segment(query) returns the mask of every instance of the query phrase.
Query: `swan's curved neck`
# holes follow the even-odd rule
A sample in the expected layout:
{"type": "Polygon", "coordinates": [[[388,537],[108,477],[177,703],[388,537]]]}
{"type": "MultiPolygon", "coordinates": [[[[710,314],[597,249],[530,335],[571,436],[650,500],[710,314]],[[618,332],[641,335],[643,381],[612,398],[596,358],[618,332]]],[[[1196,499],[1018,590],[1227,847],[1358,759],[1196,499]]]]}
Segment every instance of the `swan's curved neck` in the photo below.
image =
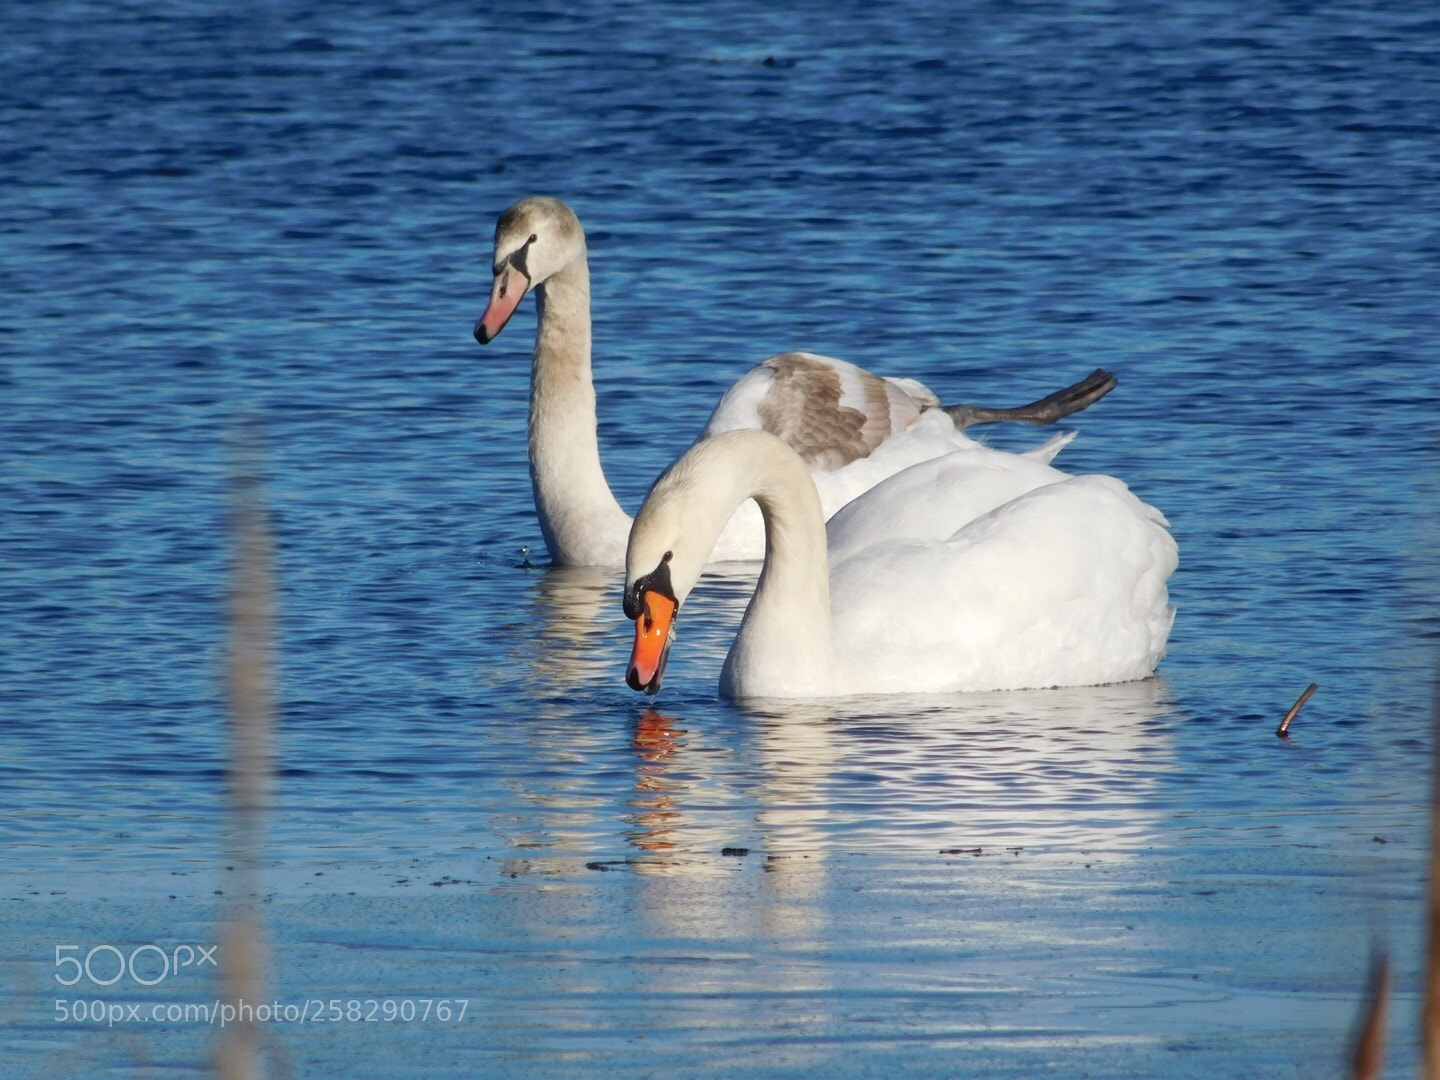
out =
{"type": "Polygon", "coordinates": [[[766,555],[758,583],[722,672],[721,691],[727,698],[825,693],[835,674],[826,535],[823,514],[815,486],[802,460],[772,437],[753,432],[736,432],[746,449],[739,467],[732,463],[729,474],[739,478],[734,506],[753,496],[760,508],[765,523],[766,555]]]}
{"type": "Polygon", "coordinates": [[[544,538],[554,562],[569,565],[615,563],[622,557],[629,521],[608,487],[599,458],[596,405],[591,366],[590,292],[587,262],[583,254],[536,288],[538,322],[532,370],[529,433],[529,453],[534,496],[544,538]]]}

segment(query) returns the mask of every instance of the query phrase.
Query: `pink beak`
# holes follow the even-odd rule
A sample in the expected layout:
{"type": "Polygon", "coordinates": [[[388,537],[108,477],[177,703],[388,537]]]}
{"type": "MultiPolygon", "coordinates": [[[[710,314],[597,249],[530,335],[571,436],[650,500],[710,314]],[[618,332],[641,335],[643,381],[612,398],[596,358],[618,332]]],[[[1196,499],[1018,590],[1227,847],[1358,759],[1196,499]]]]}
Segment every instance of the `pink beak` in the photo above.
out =
{"type": "Polygon", "coordinates": [[[495,276],[490,300],[474,330],[475,339],[482,344],[486,344],[499,334],[516,310],[528,290],[530,282],[526,274],[506,264],[495,276]]]}

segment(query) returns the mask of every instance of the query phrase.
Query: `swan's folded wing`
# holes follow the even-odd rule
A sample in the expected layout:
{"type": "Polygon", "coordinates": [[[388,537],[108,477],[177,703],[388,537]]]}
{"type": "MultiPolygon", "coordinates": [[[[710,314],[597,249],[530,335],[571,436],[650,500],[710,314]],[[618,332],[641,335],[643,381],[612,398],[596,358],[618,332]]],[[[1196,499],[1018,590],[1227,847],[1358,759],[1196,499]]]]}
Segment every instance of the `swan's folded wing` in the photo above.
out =
{"type": "Polygon", "coordinates": [[[897,540],[939,541],[948,539],[973,520],[1037,488],[1067,479],[1069,475],[1035,458],[996,451],[977,443],[907,467],[845,504],[827,523],[828,545],[832,567],[877,544],[897,540]]]}
{"type": "Polygon", "coordinates": [[[874,545],[832,568],[832,599],[837,651],[846,670],[872,690],[984,690],[1119,682],[1151,675],[1162,656],[1173,617],[1165,583],[1177,563],[1177,550],[1160,513],[1135,498],[1121,482],[1109,477],[1085,475],[1042,487],[980,517],[943,542],[899,540],[874,545]]]}
{"type": "Polygon", "coordinates": [[[806,353],[786,353],[766,359],[742,376],[718,404],[705,431],[706,436],[740,428],[759,428],[777,436],[794,449],[812,470],[835,470],[870,454],[891,435],[910,427],[925,406],[936,404],[935,396],[914,380],[886,380],[844,361],[806,353]]]}

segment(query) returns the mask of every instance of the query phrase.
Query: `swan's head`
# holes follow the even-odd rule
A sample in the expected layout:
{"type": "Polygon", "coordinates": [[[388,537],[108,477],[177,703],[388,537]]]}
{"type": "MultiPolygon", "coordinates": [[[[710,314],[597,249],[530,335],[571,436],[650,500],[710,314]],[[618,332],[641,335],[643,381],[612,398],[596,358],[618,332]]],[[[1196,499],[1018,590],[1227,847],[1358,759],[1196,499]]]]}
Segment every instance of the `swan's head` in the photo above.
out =
{"type": "Polygon", "coordinates": [[[625,680],[634,689],[653,694],[659,690],[679,608],[700,577],[718,535],[734,507],[699,497],[706,490],[702,478],[695,476],[693,451],[680,459],[655,484],[635,518],[630,535],[626,560],[626,583],[623,601],[626,616],[635,621],[635,641],[625,680]]]}
{"type": "Polygon", "coordinates": [[[518,201],[502,213],[496,225],[494,252],[494,279],[489,304],[474,328],[474,337],[484,345],[498,335],[518,307],[526,292],[542,283],[585,253],[585,237],[579,219],[564,202],[550,197],[531,197],[518,201]]]}
{"type": "Polygon", "coordinates": [[[627,669],[626,681],[630,688],[653,695],[659,691],[674,634],[674,621],[680,603],[675,594],[670,567],[674,553],[667,551],[652,571],[632,580],[628,580],[623,602],[626,615],[636,623],[635,642],[627,669]]]}

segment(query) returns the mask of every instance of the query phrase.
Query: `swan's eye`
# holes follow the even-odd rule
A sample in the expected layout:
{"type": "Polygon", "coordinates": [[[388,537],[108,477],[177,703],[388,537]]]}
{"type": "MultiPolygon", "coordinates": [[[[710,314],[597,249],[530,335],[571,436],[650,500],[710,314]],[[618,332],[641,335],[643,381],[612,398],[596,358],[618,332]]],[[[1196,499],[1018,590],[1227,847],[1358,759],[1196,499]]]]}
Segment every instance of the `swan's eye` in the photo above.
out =
{"type": "Polygon", "coordinates": [[[536,242],[538,238],[537,234],[532,233],[529,238],[528,243],[532,243],[536,242]]]}

